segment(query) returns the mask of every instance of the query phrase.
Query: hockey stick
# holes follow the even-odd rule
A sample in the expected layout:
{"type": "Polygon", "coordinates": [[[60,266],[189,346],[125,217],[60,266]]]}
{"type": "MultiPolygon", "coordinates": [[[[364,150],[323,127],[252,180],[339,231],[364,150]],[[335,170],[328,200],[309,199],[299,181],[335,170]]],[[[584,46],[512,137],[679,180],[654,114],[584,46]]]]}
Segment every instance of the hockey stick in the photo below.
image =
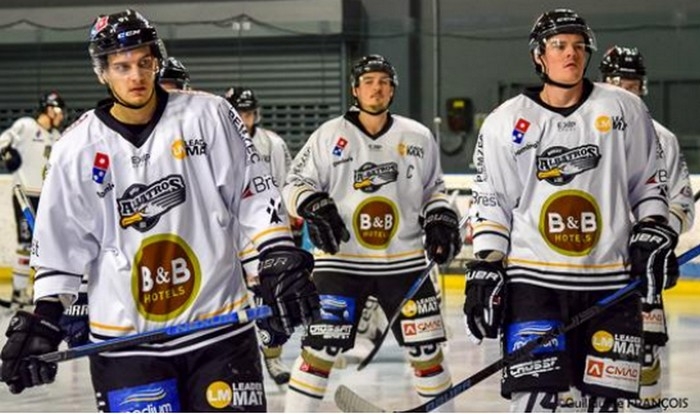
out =
{"type": "MultiPolygon", "coordinates": [[[[30,233],[34,230],[35,217],[35,213],[33,208],[21,184],[16,184],[13,188],[13,195],[17,201],[21,209],[22,213],[25,218],[27,222],[29,227],[30,233]]],[[[11,308],[13,302],[2,299],[0,299],[0,307],[11,308]]]]}
{"type": "MultiPolygon", "coordinates": [[[[430,412],[507,366],[524,358],[542,344],[548,342],[558,336],[575,328],[584,322],[598,315],[611,306],[619,302],[633,293],[642,281],[636,280],[612,294],[600,300],[590,308],[574,316],[567,326],[556,328],[539,337],[513,352],[495,362],[468,378],[439,394],[433,399],[417,407],[398,412],[430,412]]],[[[345,385],[340,385],[335,394],[336,405],[344,412],[385,412],[385,410],[364,399],[345,385]]],[[[700,254],[700,244],[688,250],[678,257],[678,265],[680,266],[688,262],[700,254]]]]}
{"type": "Polygon", "coordinates": [[[272,315],[272,309],[267,306],[261,306],[254,308],[250,308],[235,312],[215,316],[211,318],[176,325],[165,328],[96,343],[92,343],[64,350],[59,350],[35,357],[45,362],[62,362],[103,352],[113,351],[129,347],[162,340],[207,329],[233,324],[243,323],[266,318],[272,315]]]}
{"type": "Polygon", "coordinates": [[[35,213],[33,208],[21,184],[16,184],[13,189],[13,194],[16,199],[27,222],[28,223],[30,232],[33,232],[35,224],[35,213]]]}
{"type": "MultiPolygon", "coordinates": [[[[632,282],[610,295],[598,301],[591,307],[575,315],[567,325],[555,328],[529,342],[520,348],[496,361],[485,368],[436,396],[431,400],[419,406],[401,412],[430,412],[502,369],[526,357],[539,346],[549,342],[564,333],[568,332],[594,317],[599,315],[609,307],[620,302],[635,292],[641,283],[639,279],[632,282]]],[[[340,385],[335,394],[336,405],[344,412],[386,412],[386,411],[363,398],[346,386],[340,385]]]]}
{"type": "MultiPolygon", "coordinates": [[[[403,308],[406,304],[417,292],[420,288],[430,276],[431,271],[436,262],[431,259],[424,270],[409,289],[389,320],[387,325],[378,339],[374,343],[374,347],[365,358],[358,365],[357,370],[359,371],[363,369],[371,362],[378,352],[392,327],[400,315],[403,308]]],[[[458,228],[461,229],[465,224],[469,215],[466,215],[459,221],[458,228]]]]}

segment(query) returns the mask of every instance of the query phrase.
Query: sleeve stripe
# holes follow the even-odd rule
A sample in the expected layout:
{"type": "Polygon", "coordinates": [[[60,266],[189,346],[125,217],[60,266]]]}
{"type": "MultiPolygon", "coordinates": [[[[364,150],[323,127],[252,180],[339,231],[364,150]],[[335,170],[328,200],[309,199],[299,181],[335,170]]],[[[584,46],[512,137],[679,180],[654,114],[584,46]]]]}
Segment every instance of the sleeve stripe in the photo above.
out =
{"type": "Polygon", "coordinates": [[[289,237],[278,237],[276,238],[267,240],[259,245],[258,247],[258,251],[261,251],[274,245],[282,244],[285,245],[289,245],[291,242],[292,246],[294,242],[293,238],[289,237]]]}
{"type": "Polygon", "coordinates": [[[475,239],[480,236],[491,235],[493,235],[501,237],[507,241],[509,242],[510,240],[509,236],[506,235],[502,233],[491,231],[482,231],[477,234],[473,234],[473,239],[475,239]]]}
{"type": "Polygon", "coordinates": [[[73,277],[82,278],[82,275],[78,274],[73,274],[64,272],[56,271],[40,271],[42,270],[38,271],[34,278],[35,281],[46,277],[59,276],[66,276],[73,277]]]}

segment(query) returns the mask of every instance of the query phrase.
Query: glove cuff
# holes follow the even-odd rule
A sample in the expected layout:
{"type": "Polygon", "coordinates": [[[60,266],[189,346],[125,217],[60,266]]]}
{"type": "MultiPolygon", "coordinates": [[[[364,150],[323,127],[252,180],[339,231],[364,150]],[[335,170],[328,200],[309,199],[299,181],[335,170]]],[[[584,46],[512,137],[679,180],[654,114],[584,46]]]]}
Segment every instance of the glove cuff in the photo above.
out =
{"type": "Polygon", "coordinates": [[[44,338],[54,347],[58,347],[63,337],[63,333],[60,327],[56,324],[38,315],[32,314],[28,312],[19,310],[13,317],[10,322],[5,336],[9,337],[16,333],[26,333],[38,336],[44,338]]]}

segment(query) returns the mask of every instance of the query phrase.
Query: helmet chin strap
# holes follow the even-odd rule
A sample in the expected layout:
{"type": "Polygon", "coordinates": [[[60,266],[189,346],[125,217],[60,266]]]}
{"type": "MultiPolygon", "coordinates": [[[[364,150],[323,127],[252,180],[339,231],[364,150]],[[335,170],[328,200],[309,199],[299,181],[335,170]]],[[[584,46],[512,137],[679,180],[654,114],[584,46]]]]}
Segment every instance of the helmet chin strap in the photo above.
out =
{"type": "Polygon", "coordinates": [[[383,109],[384,110],[376,111],[370,111],[366,109],[359,104],[359,102],[356,102],[356,105],[360,111],[375,116],[380,115],[388,111],[389,107],[388,106],[383,109]]]}

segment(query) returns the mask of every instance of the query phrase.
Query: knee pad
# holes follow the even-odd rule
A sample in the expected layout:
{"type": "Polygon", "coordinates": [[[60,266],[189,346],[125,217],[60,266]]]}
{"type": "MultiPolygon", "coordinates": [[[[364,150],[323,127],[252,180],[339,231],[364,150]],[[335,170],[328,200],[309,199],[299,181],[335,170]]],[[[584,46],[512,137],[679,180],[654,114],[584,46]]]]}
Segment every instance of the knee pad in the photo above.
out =
{"type": "Polygon", "coordinates": [[[434,343],[417,346],[413,346],[405,348],[414,373],[413,380],[415,389],[421,397],[430,398],[441,393],[452,386],[451,377],[448,369],[443,363],[444,358],[441,347],[439,343],[434,343]]]}

